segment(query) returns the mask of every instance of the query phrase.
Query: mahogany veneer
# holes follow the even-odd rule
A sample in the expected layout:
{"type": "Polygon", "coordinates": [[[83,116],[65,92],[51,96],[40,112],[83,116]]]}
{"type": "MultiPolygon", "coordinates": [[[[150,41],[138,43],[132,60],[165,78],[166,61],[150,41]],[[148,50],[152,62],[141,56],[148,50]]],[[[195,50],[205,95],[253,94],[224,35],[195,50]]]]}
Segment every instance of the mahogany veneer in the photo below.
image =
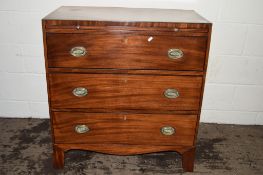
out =
{"type": "Polygon", "coordinates": [[[198,76],[168,76],[146,75],[101,74],[76,74],[54,73],[49,75],[51,102],[51,107],[56,109],[61,108],[79,108],[96,109],[137,110],[156,110],[160,111],[167,110],[171,111],[186,110],[198,110],[200,101],[200,92],[202,84],[202,78],[198,76]],[[180,98],[172,99],[164,98],[163,93],[169,87],[175,87],[180,93],[180,98]],[[76,87],[88,87],[88,94],[86,98],[77,98],[70,92],[76,87]]]}
{"type": "Polygon", "coordinates": [[[93,143],[102,144],[119,144],[142,145],[180,145],[193,146],[197,117],[196,115],[185,115],[151,114],[128,114],[96,113],[65,112],[53,112],[54,117],[53,122],[56,143],[78,143],[95,144],[93,143]],[[160,131],[160,128],[167,125],[173,125],[176,129],[176,134],[169,136],[163,136],[160,131]],[[90,129],[89,134],[79,134],[72,130],[76,124],[87,124],[90,129]]]}
{"type": "Polygon", "coordinates": [[[73,149],[81,149],[111,154],[126,155],[165,151],[176,151],[182,155],[182,163],[185,171],[193,171],[194,164],[195,146],[202,101],[208,56],[212,24],[193,11],[177,10],[90,7],[61,7],[45,17],[42,22],[43,26],[45,57],[50,112],[52,128],[54,168],[64,168],[64,152],[73,149]]]}
{"type": "Polygon", "coordinates": [[[49,58],[48,63],[50,67],[93,68],[105,68],[134,69],[153,69],[176,70],[197,70],[202,71],[204,65],[207,37],[180,37],[168,35],[162,36],[155,36],[150,42],[148,41],[149,35],[137,35],[135,32],[128,34],[113,33],[109,35],[101,35],[95,32],[91,32],[83,34],[67,34],[47,33],[47,40],[48,44],[47,48],[48,52],[47,53],[49,58]],[[69,51],[72,47],[81,45],[88,48],[88,54],[77,59],[70,55],[69,51]],[[179,48],[184,51],[184,57],[180,59],[171,61],[172,60],[167,59],[167,48],[179,48]],[[124,60],[130,60],[128,61],[122,61],[124,60]],[[62,44],[57,43],[64,43],[62,44]]]}

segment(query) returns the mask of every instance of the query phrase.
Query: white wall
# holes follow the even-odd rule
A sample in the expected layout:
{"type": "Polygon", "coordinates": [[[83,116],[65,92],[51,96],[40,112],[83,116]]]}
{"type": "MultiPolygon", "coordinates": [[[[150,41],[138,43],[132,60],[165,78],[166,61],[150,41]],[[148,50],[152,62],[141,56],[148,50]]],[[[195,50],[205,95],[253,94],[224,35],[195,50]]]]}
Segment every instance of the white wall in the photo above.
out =
{"type": "Polygon", "coordinates": [[[48,117],[48,112],[43,52],[41,26],[41,18],[53,10],[62,5],[117,6],[129,7],[193,9],[214,23],[211,47],[209,67],[201,121],[206,122],[228,123],[243,124],[263,124],[263,11],[263,0],[153,0],[62,0],[58,1],[50,0],[1,0],[0,5],[0,110],[0,116],[11,117],[39,117],[44,118],[48,117]]]}

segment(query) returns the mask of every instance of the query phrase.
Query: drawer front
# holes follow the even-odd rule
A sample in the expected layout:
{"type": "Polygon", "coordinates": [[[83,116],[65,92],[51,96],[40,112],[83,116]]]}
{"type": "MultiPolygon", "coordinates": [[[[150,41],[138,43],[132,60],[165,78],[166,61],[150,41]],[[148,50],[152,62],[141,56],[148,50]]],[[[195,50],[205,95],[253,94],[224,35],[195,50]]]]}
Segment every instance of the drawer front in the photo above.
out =
{"type": "Polygon", "coordinates": [[[105,144],[109,143],[124,144],[136,144],[169,145],[181,145],[192,146],[194,140],[197,117],[196,115],[178,115],[144,114],[107,114],[97,113],[55,112],[53,118],[53,122],[55,141],[57,143],[78,143],[105,144]]]}
{"type": "Polygon", "coordinates": [[[90,109],[131,110],[163,110],[167,111],[186,110],[199,110],[200,93],[202,82],[202,77],[196,76],[166,76],[144,75],[131,75],[109,74],[67,74],[49,74],[50,85],[51,105],[52,108],[80,108],[90,109]]]}
{"type": "Polygon", "coordinates": [[[48,67],[55,67],[86,68],[109,68],[132,69],[155,69],[178,70],[203,70],[206,51],[207,37],[181,37],[160,35],[156,36],[119,34],[104,35],[88,34],[59,34],[47,33],[47,45],[48,67]]]}

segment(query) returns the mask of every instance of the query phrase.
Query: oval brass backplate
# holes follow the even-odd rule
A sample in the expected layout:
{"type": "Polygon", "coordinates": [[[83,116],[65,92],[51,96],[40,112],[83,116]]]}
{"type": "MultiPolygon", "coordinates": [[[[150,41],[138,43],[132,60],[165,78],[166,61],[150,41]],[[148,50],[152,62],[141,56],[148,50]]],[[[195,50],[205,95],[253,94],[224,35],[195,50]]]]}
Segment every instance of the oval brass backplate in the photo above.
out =
{"type": "Polygon", "coordinates": [[[84,47],[80,46],[75,46],[77,47],[73,47],[70,51],[70,54],[75,57],[81,57],[86,55],[87,53],[87,51],[84,47]]]}
{"type": "Polygon", "coordinates": [[[170,126],[165,126],[161,128],[161,133],[164,135],[169,136],[174,134],[175,132],[175,128],[174,128],[170,126]]]}
{"type": "Polygon", "coordinates": [[[179,92],[175,89],[167,89],[164,91],[164,95],[166,98],[170,98],[170,99],[179,97],[179,92]]]}
{"type": "Polygon", "coordinates": [[[178,59],[183,57],[183,55],[184,55],[182,50],[174,48],[170,49],[168,51],[168,57],[173,60],[178,59]]]}
{"type": "Polygon", "coordinates": [[[79,97],[83,97],[87,95],[88,95],[88,90],[86,88],[82,87],[78,87],[74,89],[73,89],[72,93],[74,94],[72,95],[79,97]]]}
{"type": "Polygon", "coordinates": [[[76,125],[75,127],[75,131],[80,134],[85,133],[89,131],[89,129],[87,125],[82,124],[80,125],[76,125]]]}

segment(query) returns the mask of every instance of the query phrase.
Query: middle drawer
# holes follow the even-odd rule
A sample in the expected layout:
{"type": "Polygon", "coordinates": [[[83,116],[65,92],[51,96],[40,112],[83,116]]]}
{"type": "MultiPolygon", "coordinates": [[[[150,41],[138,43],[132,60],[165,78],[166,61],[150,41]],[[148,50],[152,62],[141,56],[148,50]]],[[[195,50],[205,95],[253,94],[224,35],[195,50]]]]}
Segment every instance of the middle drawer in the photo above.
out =
{"type": "Polygon", "coordinates": [[[198,110],[199,108],[200,95],[202,83],[202,77],[198,76],[167,76],[145,75],[133,75],[111,74],[82,74],[60,73],[49,74],[50,85],[51,105],[52,108],[90,109],[97,110],[152,110],[164,111],[193,110],[198,110]]]}

